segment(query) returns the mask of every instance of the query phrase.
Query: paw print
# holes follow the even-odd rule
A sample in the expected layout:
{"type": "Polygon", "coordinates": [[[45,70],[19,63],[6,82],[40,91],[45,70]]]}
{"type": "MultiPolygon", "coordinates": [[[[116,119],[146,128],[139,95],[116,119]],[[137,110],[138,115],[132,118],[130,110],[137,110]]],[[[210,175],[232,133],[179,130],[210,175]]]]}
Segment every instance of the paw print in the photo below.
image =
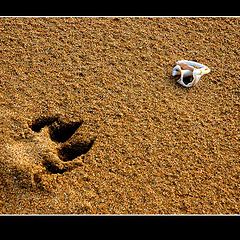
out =
{"type": "MultiPolygon", "coordinates": [[[[92,136],[82,136],[80,139],[76,138],[76,134],[81,127],[87,134],[89,131],[84,130],[83,121],[67,122],[63,121],[58,117],[49,117],[43,117],[39,118],[32,122],[30,127],[34,132],[38,133],[38,140],[42,149],[43,160],[43,165],[48,173],[55,174],[59,173],[60,174],[69,171],[78,166],[81,165],[81,161],[76,161],[77,158],[87,153],[92,147],[96,138],[92,136]]],[[[39,182],[37,174],[35,177],[35,182],[39,182]]]]}

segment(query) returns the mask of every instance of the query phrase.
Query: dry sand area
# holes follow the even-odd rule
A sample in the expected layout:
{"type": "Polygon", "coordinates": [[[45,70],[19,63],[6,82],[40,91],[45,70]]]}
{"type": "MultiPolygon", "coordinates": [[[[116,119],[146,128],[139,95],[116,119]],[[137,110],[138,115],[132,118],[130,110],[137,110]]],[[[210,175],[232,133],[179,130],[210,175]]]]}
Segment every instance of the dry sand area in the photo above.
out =
{"type": "Polygon", "coordinates": [[[239,60],[240,18],[228,17],[176,17],[161,17],[149,18],[145,17],[47,18],[19,18],[1,17],[0,22],[0,158],[0,214],[240,214],[240,172],[239,111],[240,84],[239,79],[239,60]],[[170,75],[176,61],[181,59],[194,60],[206,65],[211,69],[210,73],[203,76],[197,85],[189,89],[181,86],[170,75]]]}

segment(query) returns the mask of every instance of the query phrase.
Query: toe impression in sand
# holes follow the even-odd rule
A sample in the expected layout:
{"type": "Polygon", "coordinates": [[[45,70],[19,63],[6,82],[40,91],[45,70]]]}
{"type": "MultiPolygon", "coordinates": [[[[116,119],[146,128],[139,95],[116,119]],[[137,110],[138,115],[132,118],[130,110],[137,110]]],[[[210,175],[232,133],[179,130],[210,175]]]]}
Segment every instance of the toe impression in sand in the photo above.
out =
{"type": "Polygon", "coordinates": [[[176,62],[176,66],[174,67],[172,72],[172,76],[178,76],[179,74],[180,78],[177,81],[178,83],[187,88],[195,86],[202,76],[210,72],[210,69],[206,66],[197,62],[193,61],[183,60],[181,60],[176,62]]]}

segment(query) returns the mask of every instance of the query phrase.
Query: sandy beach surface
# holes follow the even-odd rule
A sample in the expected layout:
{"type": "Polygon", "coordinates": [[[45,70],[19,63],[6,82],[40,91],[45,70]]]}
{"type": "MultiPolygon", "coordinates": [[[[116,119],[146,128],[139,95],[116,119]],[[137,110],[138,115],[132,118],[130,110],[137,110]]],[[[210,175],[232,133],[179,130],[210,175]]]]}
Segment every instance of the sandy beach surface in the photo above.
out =
{"type": "Polygon", "coordinates": [[[239,74],[240,70],[239,59],[240,19],[232,17],[174,17],[148,17],[56,18],[20,18],[0,17],[0,213],[5,214],[240,214],[240,158],[239,105],[240,89],[239,74]],[[188,89],[178,85],[170,73],[176,61],[181,59],[194,60],[207,65],[212,71],[208,74],[203,76],[196,86],[188,89]]]}

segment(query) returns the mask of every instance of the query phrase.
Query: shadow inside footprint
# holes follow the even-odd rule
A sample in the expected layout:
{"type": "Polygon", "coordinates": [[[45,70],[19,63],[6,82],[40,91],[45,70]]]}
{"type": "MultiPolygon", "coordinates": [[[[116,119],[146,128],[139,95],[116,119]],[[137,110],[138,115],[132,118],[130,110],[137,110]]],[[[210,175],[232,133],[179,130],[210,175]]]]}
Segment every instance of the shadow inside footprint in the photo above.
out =
{"type": "Polygon", "coordinates": [[[58,120],[59,121],[55,121],[49,128],[49,132],[51,140],[55,141],[56,142],[64,142],[68,140],[76,131],[82,124],[82,122],[73,122],[65,123],[58,120]]]}
{"type": "Polygon", "coordinates": [[[77,157],[87,153],[91,148],[94,142],[94,140],[89,141],[91,142],[80,142],[74,143],[70,145],[63,146],[62,148],[58,150],[59,158],[64,161],[70,161],[76,158],[77,157]]]}
{"type": "Polygon", "coordinates": [[[40,130],[46,126],[50,127],[49,128],[49,132],[51,140],[57,142],[64,142],[71,138],[73,134],[77,131],[78,128],[82,125],[83,121],[72,122],[66,123],[62,121],[57,117],[43,117],[34,121],[30,126],[31,129],[36,132],[40,132],[40,130]]]}
{"type": "Polygon", "coordinates": [[[46,161],[42,164],[45,166],[46,170],[50,172],[51,173],[55,174],[59,173],[61,174],[67,171],[67,169],[65,168],[60,167],[56,164],[52,163],[54,162],[48,161],[46,161]]]}
{"type": "Polygon", "coordinates": [[[41,117],[43,118],[36,119],[30,126],[31,129],[36,132],[40,132],[40,131],[43,127],[48,126],[52,124],[59,119],[56,117],[41,117]]]}

